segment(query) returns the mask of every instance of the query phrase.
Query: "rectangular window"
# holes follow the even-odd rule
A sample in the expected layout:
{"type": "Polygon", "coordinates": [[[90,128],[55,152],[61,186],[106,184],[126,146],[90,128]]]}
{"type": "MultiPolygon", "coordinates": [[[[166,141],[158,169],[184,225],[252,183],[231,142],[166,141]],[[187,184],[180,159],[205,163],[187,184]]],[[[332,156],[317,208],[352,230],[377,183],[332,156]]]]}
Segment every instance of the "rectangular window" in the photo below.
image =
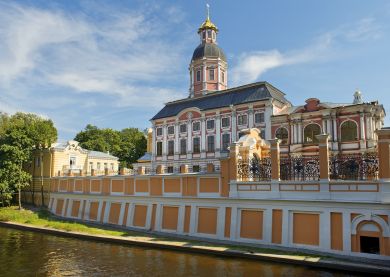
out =
{"type": "Polygon", "coordinates": [[[200,172],[200,166],[198,165],[194,165],[192,169],[193,172],[200,172]]]}
{"type": "Polygon", "coordinates": [[[157,136],[162,136],[162,128],[160,127],[156,129],[157,136]]]}
{"type": "Polygon", "coordinates": [[[225,83],[225,73],[223,72],[221,72],[221,75],[222,83],[225,83]]]}
{"type": "Polygon", "coordinates": [[[36,167],[40,167],[41,162],[41,158],[40,157],[36,157],[36,167]]]}
{"type": "Polygon", "coordinates": [[[214,80],[214,70],[215,69],[211,68],[209,70],[209,80],[214,80]]]}
{"type": "Polygon", "coordinates": [[[162,142],[160,141],[161,142],[157,142],[156,147],[157,148],[156,151],[157,156],[162,156],[162,142]]]}
{"type": "Polygon", "coordinates": [[[222,149],[223,151],[227,151],[230,144],[230,134],[223,134],[222,137],[222,149]]]}
{"type": "Polygon", "coordinates": [[[196,72],[196,81],[199,82],[201,81],[201,72],[202,71],[198,70],[196,72]]]}
{"type": "Polygon", "coordinates": [[[214,136],[207,136],[207,151],[209,152],[213,152],[215,151],[214,136]]]}
{"type": "Polygon", "coordinates": [[[255,116],[255,123],[263,123],[264,121],[264,113],[256,113],[255,116]]]}
{"type": "Polygon", "coordinates": [[[167,173],[173,173],[173,166],[168,166],[167,169],[167,173]]]}
{"type": "Polygon", "coordinates": [[[238,118],[238,125],[247,125],[247,115],[239,115],[238,118]]]}
{"type": "Polygon", "coordinates": [[[212,38],[212,34],[211,30],[208,30],[208,35],[207,33],[208,37],[208,38],[212,38]]]}
{"type": "Polygon", "coordinates": [[[93,162],[89,162],[89,170],[91,171],[94,167],[93,166],[93,162]]]}
{"type": "Polygon", "coordinates": [[[197,122],[193,122],[193,131],[199,131],[200,129],[200,123],[198,120],[197,122]]]}
{"type": "Polygon", "coordinates": [[[174,155],[174,141],[168,141],[168,155],[174,155]]]}
{"type": "Polygon", "coordinates": [[[180,127],[180,133],[186,133],[187,131],[187,124],[181,124],[180,127]]]}
{"type": "Polygon", "coordinates": [[[174,126],[169,126],[168,129],[168,134],[170,135],[174,134],[174,126]]]}
{"type": "Polygon", "coordinates": [[[214,129],[214,120],[208,120],[207,123],[207,129],[210,130],[214,129]]]}
{"type": "Polygon", "coordinates": [[[181,139],[180,142],[180,154],[182,155],[186,154],[187,150],[186,148],[187,146],[186,144],[187,140],[185,139],[181,139]]]}
{"type": "Polygon", "coordinates": [[[195,137],[194,139],[193,137],[193,153],[200,153],[200,139],[199,137],[195,137]]]}
{"type": "Polygon", "coordinates": [[[100,170],[101,169],[101,165],[100,162],[97,162],[97,170],[100,170]]]}
{"type": "Polygon", "coordinates": [[[108,169],[108,164],[106,163],[104,163],[104,169],[108,169]]]}
{"type": "Polygon", "coordinates": [[[222,128],[226,128],[230,127],[230,118],[228,117],[224,117],[224,119],[223,117],[221,121],[222,125],[222,128]]]}

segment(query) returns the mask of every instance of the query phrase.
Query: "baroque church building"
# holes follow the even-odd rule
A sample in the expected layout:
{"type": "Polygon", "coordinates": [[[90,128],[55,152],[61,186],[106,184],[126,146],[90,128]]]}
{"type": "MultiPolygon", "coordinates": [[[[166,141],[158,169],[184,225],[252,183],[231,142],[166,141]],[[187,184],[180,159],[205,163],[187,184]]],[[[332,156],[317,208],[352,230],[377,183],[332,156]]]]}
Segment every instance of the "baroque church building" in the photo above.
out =
{"type": "Polygon", "coordinates": [[[385,114],[384,107],[376,102],[363,103],[361,93],[357,90],[352,103],[334,103],[322,102],[316,98],[307,99],[304,105],[295,106],[286,98],[286,94],[268,82],[258,82],[228,89],[228,64],[226,56],[217,43],[218,29],[208,16],[198,30],[200,43],[195,49],[189,66],[190,80],[189,94],[187,98],[169,102],[151,119],[152,126],[149,136],[148,151],[133,167],[150,173],[206,172],[211,167],[218,172],[220,165],[220,158],[226,157],[230,144],[237,141],[248,129],[257,128],[261,137],[266,140],[277,138],[281,139],[281,155],[295,155],[300,156],[318,152],[317,134],[330,134],[331,154],[337,154],[342,152],[367,153],[375,150],[377,140],[375,131],[382,128],[385,114]]]}

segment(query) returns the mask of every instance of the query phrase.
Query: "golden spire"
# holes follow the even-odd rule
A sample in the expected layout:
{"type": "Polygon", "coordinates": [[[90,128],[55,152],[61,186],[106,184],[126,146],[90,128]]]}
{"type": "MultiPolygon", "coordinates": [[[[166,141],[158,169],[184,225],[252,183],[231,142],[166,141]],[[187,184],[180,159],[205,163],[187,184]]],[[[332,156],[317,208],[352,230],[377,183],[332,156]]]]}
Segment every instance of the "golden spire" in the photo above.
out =
{"type": "Polygon", "coordinates": [[[210,19],[210,5],[208,4],[206,4],[207,16],[206,20],[204,21],[198,30],[198,33],[206,29],[212,29],[216,32],[218,32],[218,29],[215,24],[212,23],[210,19]]]}

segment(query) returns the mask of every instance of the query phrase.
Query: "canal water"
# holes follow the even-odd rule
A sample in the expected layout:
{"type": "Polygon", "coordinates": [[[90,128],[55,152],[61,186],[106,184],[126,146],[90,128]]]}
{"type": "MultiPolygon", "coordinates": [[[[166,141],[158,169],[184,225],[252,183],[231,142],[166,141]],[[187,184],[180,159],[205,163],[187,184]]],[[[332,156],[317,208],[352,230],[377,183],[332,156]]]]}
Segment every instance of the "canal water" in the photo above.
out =
{"type": "Polygon", "coordinates": [[[116,276],[205,276],[209,277],[214,276],[319,276],[327,277],[332,276],[355,276],[347,273],[318,270],[306,267],[233,258],[223,258],[205,255],[189,254],[180,252],[124,246],[113,244],[79,240],[32,232],[22,231],[0,227],[0,276],[116,276]]]}

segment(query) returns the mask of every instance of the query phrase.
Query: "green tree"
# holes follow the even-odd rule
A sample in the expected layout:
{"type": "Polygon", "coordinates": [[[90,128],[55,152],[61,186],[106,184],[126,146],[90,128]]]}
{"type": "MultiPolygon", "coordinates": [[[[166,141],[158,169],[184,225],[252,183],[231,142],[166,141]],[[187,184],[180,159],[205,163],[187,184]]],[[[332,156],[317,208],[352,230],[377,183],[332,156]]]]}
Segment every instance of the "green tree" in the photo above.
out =
{"type": "MultiPolygon", "coordinates": [[[[31,175],[23,170],[23,164],[31,160],[33,150],[49,147],[51,143],[57,139],[57,131],[52,121],[48,119],[44,119],[34,114],[17,113],[12,116],[2,115],[0,122],[0,179],[1,188],[4,193],[19,191],[19,208],[21,208],[21,189],[26,186],[31,179],[31,175]]],[[[41,177],[42,183],[42,195],[43,193],[43,180],[41,177]]]]}
{"type": "Polygon", "coordinates": [[[118,157],[122,166],[128,167],[146,152],[146,140],[144,134],[136,128],[126,128],[120,131],[115,130],[108,128],[100,129],[93,125],[88,124],[85,129],[77,134],[74,139],[79,142],[81,147],[90,150],[105,152],[109,152],[113,155],[118,157]]]}

